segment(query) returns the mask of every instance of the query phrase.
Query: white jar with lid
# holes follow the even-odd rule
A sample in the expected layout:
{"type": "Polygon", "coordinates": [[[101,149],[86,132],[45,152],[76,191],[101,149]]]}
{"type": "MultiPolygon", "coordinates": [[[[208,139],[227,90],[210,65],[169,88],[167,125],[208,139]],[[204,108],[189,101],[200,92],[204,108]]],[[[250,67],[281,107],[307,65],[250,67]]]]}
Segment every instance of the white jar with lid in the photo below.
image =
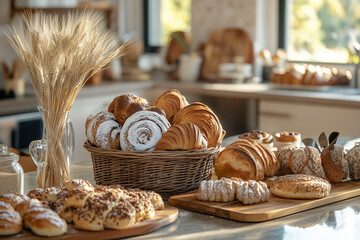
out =
{"type": "Polygon", "coordinates": [[[19,157],[17,154],[7,151],[7,146],[0,143],[0,195],[11,193],[19,193],[24,194],[24,173],[22,168],[20,164],[18,163],[19,157]]]}

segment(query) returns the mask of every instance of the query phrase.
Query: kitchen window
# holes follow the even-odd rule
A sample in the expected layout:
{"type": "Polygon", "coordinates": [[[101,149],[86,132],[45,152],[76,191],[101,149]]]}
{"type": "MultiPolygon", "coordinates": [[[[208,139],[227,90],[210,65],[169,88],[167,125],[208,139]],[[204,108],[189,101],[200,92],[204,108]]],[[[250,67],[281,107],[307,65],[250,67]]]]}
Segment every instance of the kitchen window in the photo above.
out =
{"type": "Polygon", "coordinates": [[[178,31],[190,32],[191,10],[190,12],[191,0],[144,0],[144,38],[145,48],[147,52],[154,52],[158,51],[160,47],[164,46],[168,43],[170,34],[173,32],[178,31]]]}
{"type": "Polygon", "coordinates": [[[356,42],[360,41],[360,6],[357,0],[290,0],[279,0],[280,7],[279,32],[279,47],[286,48],[288,60],[293,61],[317,62],[330,63],[358,63],[359,61],[355,49],[356,42]]]}

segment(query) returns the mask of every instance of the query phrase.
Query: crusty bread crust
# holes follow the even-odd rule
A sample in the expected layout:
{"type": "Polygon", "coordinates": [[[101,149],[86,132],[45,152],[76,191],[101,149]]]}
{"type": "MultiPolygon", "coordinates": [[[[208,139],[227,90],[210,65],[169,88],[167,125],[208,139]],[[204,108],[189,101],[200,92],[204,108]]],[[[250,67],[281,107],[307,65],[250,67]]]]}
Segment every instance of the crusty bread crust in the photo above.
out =
{"type": "Polygon", "coordinates": [[[270,187],[270,191],[273,195],[284,198],[307,199],[314,199],[326,197],[330,192],[331,188],[331,184],[325,180],[321,178],[313,176],[300,174],[293,174],[291,175],[287,175],[276,178],[272,183],[270,187]]]}

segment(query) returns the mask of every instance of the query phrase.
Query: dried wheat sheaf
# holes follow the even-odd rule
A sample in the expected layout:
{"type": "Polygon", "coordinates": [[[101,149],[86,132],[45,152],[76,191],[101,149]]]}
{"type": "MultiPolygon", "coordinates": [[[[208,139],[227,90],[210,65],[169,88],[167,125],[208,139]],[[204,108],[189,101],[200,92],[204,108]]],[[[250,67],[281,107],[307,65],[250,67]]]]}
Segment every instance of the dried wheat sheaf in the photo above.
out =
{"type": "Polygon", "coordinates": [[[62,16],[40,12],[27,12],[14,19],[6,29],[6,33],[12,46],[25,63],[30,76],[30,80],[35,90],[39,106],[46,110],[46,114],[43,114],[43,119],[46,126],[46,136],[47,148],[44,161],[44,167],[38,171],[37,182],[38,187],[58,186],[71,178],[69,167],[66,163],[66,153],[61,141],[68,115],[63,113],[69,111],[77,95],[88,79],[112,60],[124,54],[126,46],[117,44],[115,35],[106,28],[99,13],[86,10],[82,12],[69,13],[62,16]]]}

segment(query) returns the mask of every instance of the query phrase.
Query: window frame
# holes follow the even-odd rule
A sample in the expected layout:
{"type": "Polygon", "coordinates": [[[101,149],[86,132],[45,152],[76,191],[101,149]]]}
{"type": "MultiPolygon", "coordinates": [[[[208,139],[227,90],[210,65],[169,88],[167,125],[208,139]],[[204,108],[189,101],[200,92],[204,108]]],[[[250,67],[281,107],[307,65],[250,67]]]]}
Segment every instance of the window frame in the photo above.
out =
{"type": "Polygon", "coordinates": [[[150,29],[149,23],[150,25],[149,16],[150,18],[149,9],[149,0],[143,0],[143,35],[144,47],[144,51],[148,53],[156,53],[160,51],[161,47],[162,46],[156,46],[150,45],[149,41],[150,31],[149,33],[150,29]]]}
{"type": "MultiPolygon", "coordinates": [[[[287,44],[286,37],[288,33],[289,25],[289,13],[287,12],[288,6],[288,0],[278,0],[278,8],[279,12],[278,23],[278,48],[282,49],[287,50],[287,44]]],[[[291,63],[308,64],[325,66],[329,66],[350,67],[354,67],[355,65],[356,64],[348,63],[324,62],[316,61],[310,61],[290,60],[286,60],[286,62],[291,63]]]]}

